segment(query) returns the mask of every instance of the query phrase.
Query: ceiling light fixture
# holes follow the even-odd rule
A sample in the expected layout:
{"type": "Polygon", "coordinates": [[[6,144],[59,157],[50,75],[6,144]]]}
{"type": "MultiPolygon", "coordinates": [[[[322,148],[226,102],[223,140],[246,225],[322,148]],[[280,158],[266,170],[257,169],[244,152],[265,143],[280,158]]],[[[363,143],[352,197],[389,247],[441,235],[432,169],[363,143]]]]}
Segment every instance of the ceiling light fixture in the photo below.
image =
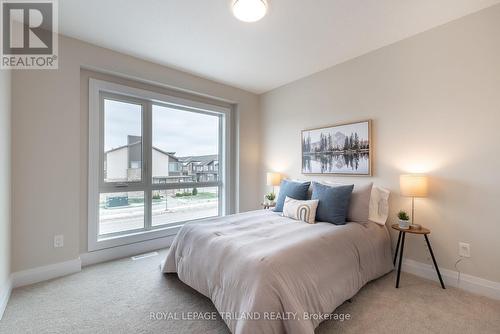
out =
{"type": "Polygon", "coordinates": [[[233,13],[235,17],[242,21],[247,22],[255,22],[261,19],[266,15],[268,7],[266,0],[235,0],[232,7],[233,13]]]}

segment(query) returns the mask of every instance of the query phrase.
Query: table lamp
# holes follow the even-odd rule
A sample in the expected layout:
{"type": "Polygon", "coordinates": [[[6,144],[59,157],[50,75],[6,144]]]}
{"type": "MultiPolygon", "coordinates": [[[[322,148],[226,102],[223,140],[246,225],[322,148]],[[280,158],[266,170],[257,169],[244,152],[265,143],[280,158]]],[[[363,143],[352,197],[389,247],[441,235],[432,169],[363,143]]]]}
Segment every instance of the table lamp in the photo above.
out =
{"type": "Polygon", "coordinates": [[[401,195],[407,197],[412,197],[412,208],[411,221],[413,226],[418,228],[419,226],[414,224],[414,203],[415,197],[426,197],[428,189],[428,183],[427,176],[419,174],[411,174],[407,175],[400,175],[400,187],[401,195]]]}
{"type": "Polygon", "coordinates": [[[267,186],[272,186],[273,188],[273,193],[275,193],[275,187],[280,185],[281,177],[282,176],[278,173],[271,172],[267,172],[267,183],[266,181],[267,186]]]}

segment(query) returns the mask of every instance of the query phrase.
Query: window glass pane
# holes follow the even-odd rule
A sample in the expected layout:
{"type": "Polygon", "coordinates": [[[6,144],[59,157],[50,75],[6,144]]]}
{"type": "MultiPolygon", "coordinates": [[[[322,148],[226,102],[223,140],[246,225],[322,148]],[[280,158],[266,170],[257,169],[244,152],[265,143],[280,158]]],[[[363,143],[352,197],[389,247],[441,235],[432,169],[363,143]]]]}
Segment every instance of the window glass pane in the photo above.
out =
{"type": "Polygon", "coordinates": [[[135,104],[104,99],[104,182],[128,182],[141,181],[142,169],[142,106],[135,104]]]}
{"type": "Polygon", "coordinates": [[[152,225],[157,226],[179,222],[203,218],[212,217],[219,215],[218,208],[218,187],[206,187],[204,188],[183,188],[168,190],[154,190],[152,194],[152,225]]]}
{"type": "Polygon", "coordinates": [[[100,193],[99,210],[99,235],[103,235],[107,234],[144,228],[144,192],[125,192],[121,193],[100,193]]]}
{"type": "Polygon", "coordinates": [[[153,105],[152,114],[152,172],[153,184],[164,183],[203,182],[217,181],[219,177],[219,158],[218,154],[219,134],[219,117],[215,115],[209,115],[175,109],[157,105],[153,105]]]}

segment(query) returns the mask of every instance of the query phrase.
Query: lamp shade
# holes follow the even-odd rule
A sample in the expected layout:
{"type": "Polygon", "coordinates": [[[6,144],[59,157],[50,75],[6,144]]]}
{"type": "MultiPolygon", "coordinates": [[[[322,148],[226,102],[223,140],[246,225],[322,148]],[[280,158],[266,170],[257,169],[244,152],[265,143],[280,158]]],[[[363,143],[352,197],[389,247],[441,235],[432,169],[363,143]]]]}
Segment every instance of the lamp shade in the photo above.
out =
{"type": "Polygon", "coordinates": [[[268,172],[267,175],[267,182],[266,182],[268,186],[280,186],[281,176],[279,173],[268,172]]]}
{"type": "Polygon", "coordinates": [[[411,197],[423,197],[427,196],[428,187],[428,183],[427,176],[423,175],[413,174],[408,175],[400,175],[400,190],[402,196],[411,197]]]}

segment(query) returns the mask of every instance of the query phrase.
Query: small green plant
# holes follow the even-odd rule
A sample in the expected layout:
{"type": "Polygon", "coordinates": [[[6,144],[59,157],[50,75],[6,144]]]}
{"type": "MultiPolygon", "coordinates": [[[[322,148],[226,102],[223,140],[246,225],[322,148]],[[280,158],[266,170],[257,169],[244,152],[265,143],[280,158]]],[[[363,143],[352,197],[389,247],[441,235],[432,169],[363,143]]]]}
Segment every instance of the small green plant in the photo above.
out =
{"type": "Polygon", "coordinates": [[[152,197],[152,199],[156,200],[160,200],[161,198],[161,197],[160,193],[154,193],[152,197]]]}
{"type": "Polygon", "coordinates": [[[401,210],[400,212],[399,210],[398,217],[401,221],[402,220],[408,221],[410,219],[406,211],[401,210]]]}
{"type": "Polygon", "coordinates": [[[273,202],[275,200],[276,196],[277,195],[273,192],[269,192],[271,193],[266,194],[265,198],[271,202],[273,202]]]}
{"type": "Polygon", "coordinates": [[[197,188],[193,188],[192,192],[192,196],[197,196],[198,192],[197,188]]]}

